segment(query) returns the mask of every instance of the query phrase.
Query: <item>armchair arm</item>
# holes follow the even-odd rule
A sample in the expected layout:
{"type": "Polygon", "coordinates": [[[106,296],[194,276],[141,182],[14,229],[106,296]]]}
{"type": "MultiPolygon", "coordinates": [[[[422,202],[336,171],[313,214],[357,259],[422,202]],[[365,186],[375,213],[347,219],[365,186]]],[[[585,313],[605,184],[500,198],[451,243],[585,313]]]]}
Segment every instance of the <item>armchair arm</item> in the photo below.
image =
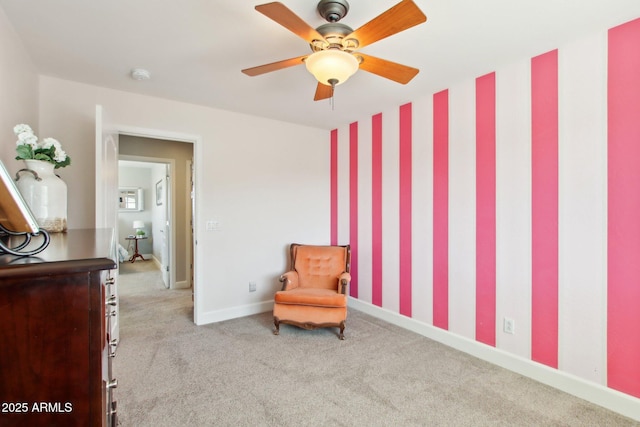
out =
{"type": "Polygon", "coordinates": [[[299,283],[298,282],[298,273],[295,271],[288,271],[280,276],[279,280],[282,284],[281,290],[285,291],[293,289],[298,287],[299,283]]]}
{"type": "Polygon", "coordinates": [[[346,272],[342,272],[338,278],[339,284],[339,292],[343,294],[346,294],[347,287],[350,282],[351,278],[351,277],[350,273],[346,272]]]}

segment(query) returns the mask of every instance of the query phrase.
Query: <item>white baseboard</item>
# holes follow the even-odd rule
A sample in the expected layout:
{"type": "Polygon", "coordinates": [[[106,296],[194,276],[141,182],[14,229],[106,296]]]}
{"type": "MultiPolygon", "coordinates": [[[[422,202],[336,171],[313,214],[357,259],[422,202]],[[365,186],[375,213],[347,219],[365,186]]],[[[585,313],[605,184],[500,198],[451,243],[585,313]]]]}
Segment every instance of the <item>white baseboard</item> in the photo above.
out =
{"type": "Polygon", "coordinates": [[[162,265],[160,261],[154,256],[156,255],[150,255],[151,259],[160,271],[162,269],[162,265]]]}
{"type": "Polygon", "coordinates": [[[467,338],[401,315],[360,300],[349,298],[349,306],[370,315],[439,342],[448,346],[527,377],[608,409],[640,422],[640,399],[566,373],[467,338]]]}
{"type": "Polygon", "coordinates": [[[188,281],[184,280],[185,281],[176,281],[175,284],[174,289],[186,289],[190,288],[188,281]]]}
{"type": "Polygon", "coordinates": [[[261,302],[212,311],[206,312],[202,314],[198,313],[195,322],[197,325],[201,325],[218,322],[261,313],[273,310],[273,300],[261,302]]]}

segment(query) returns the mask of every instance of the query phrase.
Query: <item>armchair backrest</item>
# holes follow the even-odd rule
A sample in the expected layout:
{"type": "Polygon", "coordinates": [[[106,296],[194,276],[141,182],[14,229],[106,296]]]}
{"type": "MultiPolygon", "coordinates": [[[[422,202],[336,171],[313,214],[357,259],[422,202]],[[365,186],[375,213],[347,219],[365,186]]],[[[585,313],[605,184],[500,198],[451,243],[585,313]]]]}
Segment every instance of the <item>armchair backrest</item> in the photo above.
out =
{"type": "Polygon", "coordinates": [[[350,249],[349,245],[343,246],[320,246],[291,244],[291,252],[292,268],[298,272],[299,286],[301,287],[331,289],[338,289],[338,277],[341,273],[349,271],[350,257],[350,249]]]}

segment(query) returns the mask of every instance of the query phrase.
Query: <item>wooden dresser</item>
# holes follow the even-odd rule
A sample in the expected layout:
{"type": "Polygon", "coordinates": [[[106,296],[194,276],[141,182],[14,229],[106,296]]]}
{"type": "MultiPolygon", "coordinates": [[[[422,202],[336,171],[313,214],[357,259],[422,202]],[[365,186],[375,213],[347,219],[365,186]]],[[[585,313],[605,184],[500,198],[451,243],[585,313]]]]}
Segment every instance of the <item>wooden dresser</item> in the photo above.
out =
{"type": "Polygon", "coordinates": [[[0,426],[116,426],[116,418],[113,390],[117,384],[111,373],[111,359],[115,354],[116,340],[111,338],[111,325],[117,315],[114,270],[116,268],[113,231],[109,229],[71,231],[51,234],[51,241],[47,249],[33,257],[0,256],[0,426]]]}

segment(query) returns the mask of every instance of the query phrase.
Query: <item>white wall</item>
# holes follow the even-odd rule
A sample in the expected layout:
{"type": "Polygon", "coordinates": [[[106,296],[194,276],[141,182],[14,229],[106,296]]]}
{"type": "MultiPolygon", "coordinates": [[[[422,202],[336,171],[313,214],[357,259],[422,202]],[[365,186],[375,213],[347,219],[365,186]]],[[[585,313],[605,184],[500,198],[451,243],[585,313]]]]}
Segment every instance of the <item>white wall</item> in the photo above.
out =
{"type": "Polygon", "coordinates": [[[200,141],[195,150],[196,186],[196,314],[198,323],[207,323],[270,309],[274,291],[278,288],[277,277],[285,270],[287,245],[292,242],[329,243],[329,147],[326,130],[311,128],[188,104],[117,91],[43,76],[40,80],[40,126],[47,134],[56,135],[74,161],[64,177],[69,185],[70,203],[69,228],[91,227],[94,219],[94,120],[95,104],[101,104],[115,125],[199,136],[200,141]],[[206,220],[217,220],[221,226],[217,231],[205,231],[206,220]],[[257,292],[248,293],[248,281],[257,281],[257,292]]]}
{"type": "Polygon", "coordinates": [[[15,160],[15,143],[16,139],[12,129],[16,124],[25,123],[33,127],[38,136],[38,110],[37,106],[38,98],[38,80],[33,63],[26,53],[23,45],[16,35],[3,10],[0,7],[0,154],[0,158],[11,174],[24,166],[19,162],[15,160]]]}

